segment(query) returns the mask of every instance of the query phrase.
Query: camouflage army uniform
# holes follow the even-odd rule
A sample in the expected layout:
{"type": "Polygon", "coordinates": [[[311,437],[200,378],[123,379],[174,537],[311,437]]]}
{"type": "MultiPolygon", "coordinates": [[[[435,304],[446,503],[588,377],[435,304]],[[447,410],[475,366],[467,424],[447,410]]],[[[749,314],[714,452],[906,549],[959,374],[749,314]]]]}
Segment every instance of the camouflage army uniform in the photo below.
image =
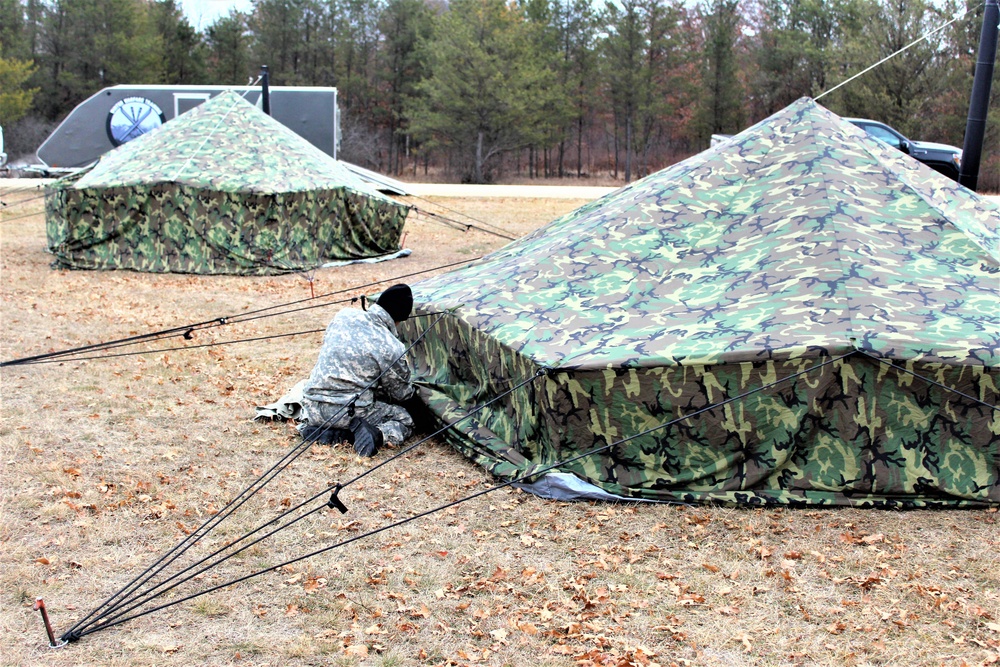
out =
{"type": "Polygon", "coordinates": [[[372,304],[368,310],[344,309],[337,313],[327,328],[319,357],[306,384],[302,404],[307,425],[347,429],[353,415],[345,407],[357,396],[353,416],[360,416],[381,431],[387,443],[399,446],[413,430],[413,420],[404,408],[396,404],[413,396],[414,388],[410,381],[410,369],[402,356],[407,348],[397,337],[396,327],[390,315],[380,305],[372,304]],[[381,374],[381,379],[371,388],[365,388],[381,374]]]}

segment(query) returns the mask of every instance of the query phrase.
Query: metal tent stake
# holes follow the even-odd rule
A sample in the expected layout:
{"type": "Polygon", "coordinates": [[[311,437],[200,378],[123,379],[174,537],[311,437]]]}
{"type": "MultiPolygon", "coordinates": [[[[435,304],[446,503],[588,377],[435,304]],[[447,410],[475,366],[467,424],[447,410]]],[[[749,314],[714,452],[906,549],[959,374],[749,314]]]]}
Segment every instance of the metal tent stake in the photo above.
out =
{"type": "Polygon", "coordinates": [[[40,612],[48,638],[50,648],[57,648],[66,644],[66,642],[57,642],[54,635],[43,599],[39,596],[34,603],[33,609],[40,612]]]}

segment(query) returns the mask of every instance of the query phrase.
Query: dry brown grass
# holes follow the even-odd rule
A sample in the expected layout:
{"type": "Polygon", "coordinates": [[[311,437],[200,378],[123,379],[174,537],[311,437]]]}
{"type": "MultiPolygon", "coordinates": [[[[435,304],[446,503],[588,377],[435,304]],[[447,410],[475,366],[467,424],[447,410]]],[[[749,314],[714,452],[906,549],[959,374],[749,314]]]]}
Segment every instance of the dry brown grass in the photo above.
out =
{"type": "MultiPolygon", "coordinates": [[[[285,453],[297,439],[289,425],[252,423],[253,407],[274,399],[312,368],[321,334],[250,343],[95,360],[3,368],[0,431],[0,665],[646,665],[982,665],[1000,660],[1000,528],[996,511],[802,511],[550,502],[505,489],[348,546],[103,631],[59,650],[48,650],[33,598],[44,597],[58,633],[123,585],[285,453]]],[[[40,201],[7,207],[0,216],[3,360],[229,315],[309,296],[305,277],[247,278],[52,271],[45,253],[40,201]]],[[[347,489],[348,515],[326,510],[204,575],[198,585],[217,584],[492,486],[494,480],[441,444],[429,443],[347,489]]],[[[503,241],[475,232],[459,233],[423,219],[408,224],[409,259],[314,273],[315,293],[325,293],[478,255],[503,241]]],[[[255,498],[227,530],[232,536],[334,482],[348,479],[371,465],[340,448],[315,447],[255,498]]],[[[520,235],[581,202],[529,200],[441,200],[520,235]]],[[[192,344],[323,328],[334,308],[321,308],[197,333],[192,344]]],[[[8,205],[34,195],[0,193],[8,205]]]]}

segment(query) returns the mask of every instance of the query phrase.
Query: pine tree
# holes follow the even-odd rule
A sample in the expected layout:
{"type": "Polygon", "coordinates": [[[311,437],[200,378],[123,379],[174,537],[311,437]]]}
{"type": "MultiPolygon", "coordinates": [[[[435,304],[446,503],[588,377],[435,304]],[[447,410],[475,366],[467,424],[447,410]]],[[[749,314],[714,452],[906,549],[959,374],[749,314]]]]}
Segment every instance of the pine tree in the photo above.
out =
{"type": "Polygon", "coordinates": [[[464,180],[479,183],[491,180],[497,173],[502,155],[526,146],[536,139],[531,123],[537,116],[540,93],[551,79],[552,72],[542,70],[533,62],[528,28],[521,14],[500,0],[456,0],[436,23],[433,38],[426,43],[425,50],[430,74],[419,86],[420,96],[413,99],[409,108],[414,133],[433,145],[450,149],[464,180]]]}
{"type": "Polygon", "coordinates": [[[228,85],[245,85],[253,70],[250,52],[251,45],[247,30],[247,16],[237,11],[220,18],[206,30],[205,42],[207,51],[208,80],[215,84],[228,85]]]}
{"type": "Polygon", "coordinates": [[[739,0],[714,0],[701,6],[699,13],[703,39],[702,58],[702,95],[696,118],[696,132],[703,143],[711,134],[718,133],[732,134],[741,130],[745,122],[743,111],[744,96],[738,77],[739,38],[741,25],[739,0]]]}
{"type": "Polygon", "coordinates": [[[387,132],[388,156],[388,171],[399,174],[401,167],[401,157],[406,148],[409,137],[405,106],[416,94],[416,85],[424,77],[425,69],[419,51],[419,43],[430,36],[433,25],[433,15],[424,0],[390,0],[381,15],[379,21],[379,29],[383,37],[380,61],[380,87],[385,99],[383,124],[387,132]]]}

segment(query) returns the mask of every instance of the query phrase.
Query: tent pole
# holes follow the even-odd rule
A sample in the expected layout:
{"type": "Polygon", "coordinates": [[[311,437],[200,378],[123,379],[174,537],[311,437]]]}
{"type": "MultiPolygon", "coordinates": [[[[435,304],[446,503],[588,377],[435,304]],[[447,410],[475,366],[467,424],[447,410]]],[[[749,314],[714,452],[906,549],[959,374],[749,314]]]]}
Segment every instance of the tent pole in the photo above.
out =
{"type": "Polygon", "coordinates": [[[261,75],[260,73],[262,92],[262,110],[265,114],[270,115],[269,75],[268,66],[266,65],[261,65],[261,75]]]}
{"type": "Polygon", "coordinates": [[[972,190],[976,190],[988,113],[990,93],[997,50],[998,29],[1000,29],[1000,8],[997,0],[986,0],[973,85],[970,102],[960,170],[959,183],[972,190]]]}

